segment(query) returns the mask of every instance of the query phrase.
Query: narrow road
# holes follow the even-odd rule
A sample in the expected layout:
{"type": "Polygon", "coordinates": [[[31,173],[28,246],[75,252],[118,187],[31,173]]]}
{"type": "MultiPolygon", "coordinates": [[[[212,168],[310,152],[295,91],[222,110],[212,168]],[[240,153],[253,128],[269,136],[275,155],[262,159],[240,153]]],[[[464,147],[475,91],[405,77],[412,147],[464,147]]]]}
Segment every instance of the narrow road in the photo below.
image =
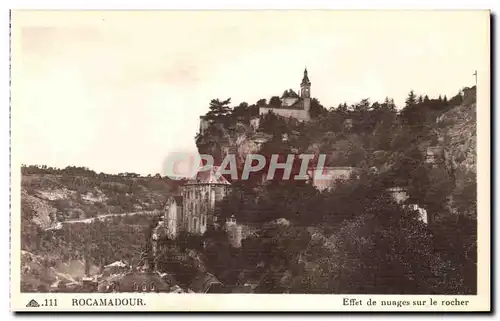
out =
{"type": "Polygon", "coordinates": [[[157,211],[143,211],[137,212],[119,213],[115,213],[99,215],[95,217],[82,219],[78,219],[68,220],[61,222],[57,222],[56,225],[45,229],[46,230],[48,230],[59,229],[63,227],[63,225],[69,224],[80,223],[89,224],[96,220],[96,219],[101,220],[112,219],[110,218],[123,216],[146,215],[158,215],[162,212],[159,210],[155,210],[157,211]]]}

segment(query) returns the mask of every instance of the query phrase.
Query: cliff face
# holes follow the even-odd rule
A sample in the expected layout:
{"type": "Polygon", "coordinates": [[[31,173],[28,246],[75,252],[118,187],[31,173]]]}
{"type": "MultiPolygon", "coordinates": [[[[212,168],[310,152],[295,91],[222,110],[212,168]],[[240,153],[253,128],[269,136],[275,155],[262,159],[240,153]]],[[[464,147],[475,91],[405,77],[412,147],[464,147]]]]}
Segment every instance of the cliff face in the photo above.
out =
{"type": "Polygon", "coordinates": [[[206,133],[198,138],[197,143],[199,153],[211,155],[216,159],[216,162],[222,160],[227,154],[232,154],[236,155],[237,164],[242,164],[248,154],[258,153],[264,143],[268,141],[271,137],[270,135],[255,130],[253,126],[241,124],[240,123],[235,126],[230,128],[218,127],[214,127],[212,131],[206,133]]]}
{"type": "Polygon", "coordinates": [[[476,114],[476,94],[475,87],[465,92],[463,103],[440,116],[437,120],[439,147],[442,149],[445,166],[452,177],[454,184],[453,188],[449,197],[449,211],[455,214],[459,213],[469,217],[475,218],[476,214],[477,190],[477,149],[476,114]]]}
{"type": "Polygon", "coordinates": [[[476,145],[477,141],[476,128],[476,101],[474,92],[471,97],[466,96],[463,104],[454,108],[440,116],[436,121],[438,129],[439,146],[443,149],[445,158],[450,162],[448,166],[452,166],[461,171],[476,173],[476,158],[477,150],[476,145]]]}
{"type": "Polygon", "coordinates": [[[57,212],[57,209],[50,204],[45,200],[41,198],[28,194],[27,190],[22,190],[21,195],[22,203],[23,207],[23,211],[30,211],[34,214],[31,217],[32,222],[43,229],[49,228],[50,226],[54,224],[57,212]]]}

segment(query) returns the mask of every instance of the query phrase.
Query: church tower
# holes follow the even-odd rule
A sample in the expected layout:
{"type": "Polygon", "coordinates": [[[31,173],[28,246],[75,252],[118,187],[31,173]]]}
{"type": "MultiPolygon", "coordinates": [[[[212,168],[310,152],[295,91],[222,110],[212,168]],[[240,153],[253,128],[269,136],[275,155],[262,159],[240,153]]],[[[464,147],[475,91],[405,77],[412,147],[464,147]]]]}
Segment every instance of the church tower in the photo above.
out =
{"type": "Polygon", "coordinates": [[[301,90],[300,95],[303,100],[304,106],[304,108],[308,113],[310,109],[310,102],[311,98],[310,93],[311,83],[308,77],[308,73],[306,68],[304,71],[304,75],[300,86],[301,90]]]}

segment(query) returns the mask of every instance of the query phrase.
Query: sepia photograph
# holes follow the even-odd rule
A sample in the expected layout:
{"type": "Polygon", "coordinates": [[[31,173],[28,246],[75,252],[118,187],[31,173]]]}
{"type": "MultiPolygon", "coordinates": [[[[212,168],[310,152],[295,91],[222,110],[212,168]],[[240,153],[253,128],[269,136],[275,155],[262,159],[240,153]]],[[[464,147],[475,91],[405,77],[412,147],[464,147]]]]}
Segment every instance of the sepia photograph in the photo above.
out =
{"type": "Polygon", "coordinates": [[[219,294],[205,298],[226,303],[242,294],[258,311],[262,294],[289,302],[290,309],[306,309],[296,295],[312,301],[316,294],[335,295],[333,303],[346,308],[445,310],[474,310],[473,302],[489,305],[490,281],[490,185],[490,116],[490,11],[345,11],[321,10],[177,11],[39,11],[15,10],[11,12],[12,226],[12,290],[22,299],[16,306],[28,311],[105,309],[164,310],[188,310],[188,305],[173,305],[195,294],[219,294]]]}

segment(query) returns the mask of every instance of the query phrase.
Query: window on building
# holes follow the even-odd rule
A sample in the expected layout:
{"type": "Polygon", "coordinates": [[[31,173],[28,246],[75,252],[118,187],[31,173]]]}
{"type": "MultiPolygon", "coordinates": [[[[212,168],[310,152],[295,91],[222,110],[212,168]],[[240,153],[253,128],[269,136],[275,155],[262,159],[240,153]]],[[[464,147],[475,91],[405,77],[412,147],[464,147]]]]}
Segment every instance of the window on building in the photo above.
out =
{"type": "Polygon", "coordinates": [[[193,224],[194,232],[197,232],[198,230],[198,220],[197,218],[193,218],[193,224]]]}
{"type": "Polygon", "coordinates": [[[215,190],[212,190],[211,193],[211,198],[210,202],[211,207],[213,207],[215,203],[216,199],[216,195],[215,190]]]}

